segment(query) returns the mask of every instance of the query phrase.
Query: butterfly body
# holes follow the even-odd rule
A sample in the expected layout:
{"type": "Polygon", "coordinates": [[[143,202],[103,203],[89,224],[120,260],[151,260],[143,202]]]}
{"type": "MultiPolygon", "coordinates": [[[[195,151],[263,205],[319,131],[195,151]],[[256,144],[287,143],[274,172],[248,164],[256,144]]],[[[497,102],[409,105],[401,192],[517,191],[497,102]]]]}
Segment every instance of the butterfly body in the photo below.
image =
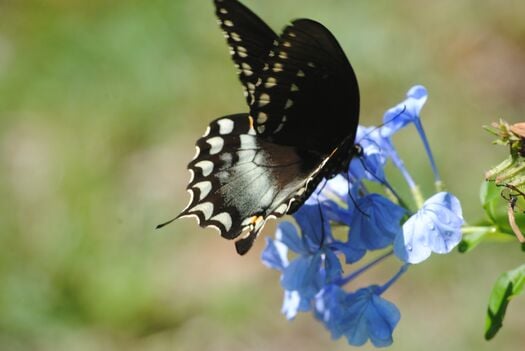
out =
{"type": "Polygon", "coordinates": [[[225,239],[236,239],[244,232],[246,234],[235,242],[238,253],[243,254],[248,251],[267,220],[295,212],[311,194],[323,179],[332,177],[346,168],[354,152],[354,140],[359,116],[359,94],[357,80],[350,64],[335,38],[323,25],[308,19],[295,20],[278,36],[256,15],[236,0],[214,0],[217,16],[230,48],[230,52],[245,92],[249,112],[222,117],[211,122],[205,133],[196,143],[197,154],[187,167],[193,175],[187,188],[191,195],[190,203],[177,218],[191,216],[196,218],[201,226],[215,227],[225,239]]]}

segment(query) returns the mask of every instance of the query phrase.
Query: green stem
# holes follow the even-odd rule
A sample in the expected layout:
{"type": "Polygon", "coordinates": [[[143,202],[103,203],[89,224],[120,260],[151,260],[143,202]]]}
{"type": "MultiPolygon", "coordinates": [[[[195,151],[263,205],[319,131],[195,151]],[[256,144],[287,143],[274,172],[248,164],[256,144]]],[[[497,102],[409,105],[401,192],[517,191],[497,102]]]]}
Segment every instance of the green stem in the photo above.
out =
{"type": "Polygon", "coordinates": [[[483,238],[489,240],[493,242],[509,242],[515,240],[514,236],[508,234],[510,233],[503,232],[496,226],[464,226],[461,230],[463,235],[474,235],[478,234],[483,236],[483,238]]]}
{"type": "Polygon", "coordinates": [[[416,185],[412,187],[411,188],[412,195],[418,209],[419,209],[423,206],[424,200],[424,198],[418,185],[416,185]]]}
{"type": "Polygon", "coordinates": [[[410,265],[411,264],[405,263],[395,275],[386,283],[380,288],[380,290],[379,294],[381,294],[385,291],[395,282],[407,271],[410,265]]]}
{"type": "Polygon", "coordinates": [[[485,232],[496,233],[497,231],[497,227],[495,226],[465,226],[461,228],[462,234],[468,234],[481,232],[485,232]]]}
{"type": "Polygon", "coordinates": [[[363,273],[374,266],[379,263],[393,254],[393,250],[389,250],[384,254],[375,259],[364,266],[355,271],[351,273],[346,277],[343,277],[334,283],[340,285],[338,286],[343,286],[363,273]]]}

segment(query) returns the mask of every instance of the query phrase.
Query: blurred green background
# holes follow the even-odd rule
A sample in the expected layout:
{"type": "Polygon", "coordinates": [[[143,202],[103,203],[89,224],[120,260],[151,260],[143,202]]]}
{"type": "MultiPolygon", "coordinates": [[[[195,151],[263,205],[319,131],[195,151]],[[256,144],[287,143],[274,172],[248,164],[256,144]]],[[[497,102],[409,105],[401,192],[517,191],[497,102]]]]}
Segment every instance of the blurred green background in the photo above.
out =
{"type": "MultiPolygon", "coordinates": [[[[282,295],[277,272],[266,269],[259,261],[264,239],[245,257],[236,256],[232,243],[219,238],[213,230],[200,230],[192,220],[179,221],[158,232],[154,226],[174,216],[186,203],[187,163],[194,154],[194,142],[213,118],[247,109],[210,1],[194,0],[111,1],[93,0],[0,0],[0,350],[348,350],[346,340],[331,341],[329,333],[308,314],[289,322],[279,313],[282,295]]],[[[485,170],[505,157],[505,148],[490,145],[493,138],[480,127],[502,117],[513,123],[522,119],[525,106],[525,2],[520,0],[362,1],[248,0],[244,1],[278,31],[292,18],[307,17],[319,20],[333,31],[348,55],[359,78],[362,95],[362,124],[379,124],[384,110],[400,101],[411,84],[425,84],[431,96],[421,115],[442,175],[450,190],[461,199],[467,221],[474,222],[482,217],[477,193],[485,170]]],[[[518,266],[524,258],[516,245],[485,245],[468,255],[435,256],[411,270],[387,295],[403,312],[391,350],[519,350],[524,346],[525,298],[513,300],[503,331],[489,344],[483,340],[484,315],[490,288],[500,272],[518,266]]],[[[395,140],[408,166],[428,197],[432,192],[431,172],[413,128],[400,133],[395,140]]],[[[383,283],[386,273],[380,269],[362,278],[362,283],[383,283]]]]}

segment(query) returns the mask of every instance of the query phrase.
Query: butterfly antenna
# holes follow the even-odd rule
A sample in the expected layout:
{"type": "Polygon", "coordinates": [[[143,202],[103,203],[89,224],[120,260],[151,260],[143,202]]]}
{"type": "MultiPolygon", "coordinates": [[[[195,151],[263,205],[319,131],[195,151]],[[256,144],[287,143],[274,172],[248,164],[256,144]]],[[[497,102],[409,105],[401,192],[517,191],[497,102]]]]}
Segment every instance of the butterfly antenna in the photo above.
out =
{"type": "MultiPolygon", "coordinates": [[[[372,172],[369,169],[365,161],[362,157],[363,153],[363,150],[358,141],[354,146],[356,149],[356,154],[364,169],[374,178],[381,184],[387,188],[401,205],[405,206],[406,205],[402,199],[392,186],[384,179],[380,178],[372,172]]],[[[366,138],[375,131],[393,121],[400,116],[407,110],[406,105],[403,105],[403,109],[397,114],[389,120],[375,127],[363,136],[362,135],[361,140],[366,138]]],[[[379,149],[381,147],[375,141],[371,140],[379,149]]]]}
{"type": "MultiPolygon", "coordinates": [[[[384,122],[375,127],[363,136],[360,138],[363,139],[367,137],[375,131],[380,128],[392,122],[400,116],[405,112],[407,108],[406,105],[403,105],[403,109],[396,115],[386,122],[384,122]]],[[[355,143],[358,145],[359,143],[360,142],[355,143]]]]}
{"type": "Polygon", "coordinates": [[[403,200],[396,191],[391,185],[391,184],[384,179],[379,178],[379,177],[369,170],[364,159],[360,157],[358,157],[364,169],[375,179],[381,184],[387,188],[401,205],[405,205],[404,201],[403,200]]]}
{"type": "MultiPolygon", "coordinates": [[[[348,185],[348,195],[352,202],[354,206],[354,208],[358,210],[363,216],[368,217],[370,216],[362,210],[356,200],[353,196],[351,192],[350,180],[349,178],[348,185]]],[[[356,148],[360,148],[360,146],[359,145],[355,145],[356,148]]],[[[357,181],[353,183],[357,183],[357,181]]]]}
{"type": "Polygon", "coordinates": [[[324,245],[325,237],[326,237],[324,221],[324,216],[321,204],[318,198],[317,200],[318,204],[318,208],[320,216],[321,221],[321,233],[320,248],[324,245]]]}

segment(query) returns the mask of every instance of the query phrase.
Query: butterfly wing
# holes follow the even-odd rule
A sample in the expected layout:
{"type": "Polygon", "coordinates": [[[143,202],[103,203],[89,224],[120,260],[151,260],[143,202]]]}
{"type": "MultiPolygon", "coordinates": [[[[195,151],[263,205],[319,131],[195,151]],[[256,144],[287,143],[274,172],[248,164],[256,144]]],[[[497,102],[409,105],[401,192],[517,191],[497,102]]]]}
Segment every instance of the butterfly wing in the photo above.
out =
{"type": "Polygon", "coordinates": [[[347,155],[345,150],[353,144],[358,121],[359,93],[355,75],[339,44],[327,29],[318,23],[310,20],[297,20],[285,29],[280,38],[259,18],[236,0],[215,0],[217,15],[230,45],[233,59],[240,71],[239,77],[247,92],[250,114],[240,114],[223,117],[212,122],[203,137],[197,141],[197,154],[188,166],[193,176],[187,188],[191,195],[189,204],[178,217],[195,217],[201,226],[216,228],[225,239],[236,239],[236,251],[241,255],[248,251],[267,220],[295,211],[305,200],[330,169],[347,155]]]}
{"type": "Polygon", "coordinates": [[[202,227],[210,226],[216,228],[225,239],[236,239],[245,231],[245,236],[236,242],[237,251],[241,254],[246,253],[252,245],[259,232],[270,217],[280,217],[287,212],[293,199],[299,198],[305,191],[305,181],[322,160],[311,162],[310,168],[305,165],[302,155],[298,154],[295,148],[267,142],[254,132],[252,119],[246,114],[238,114],[217,119],[210,124],[204,136],[196,142],[197,154],[187,167],[192,172],[192,178],[187,188],[191,195],[191,199],[188,205],[177,218],[194,216],[202,227]]]}
{"type": "Polygon", "coordinates": [[[230,49],[231,56],[237,68],[240,81],[244,87],[246,99],[249,105],[253,100],[253,93],[265,60],[269,52],[277,41],[278,37],[270,27],[255,14],[245,6],[236,0],[215,0],[216,13],[230,49]]]}
{"type": "Polygon", "coordinates": [[[277,46],[270,54],[269,60],[261,73],[261,79],[254,92],[255,99],[251,106],[251,114],[254,118],[256,132],[269,141],[283,145],[291,145],[301,149],[319,152],[323,155],[328,155],[347,138],[353,144],[358,123],[359,109],[359,91],[356,76],[346,56],[334,36],[320,23],[306,19],[299,19],[284,29],[277,46]]]}

